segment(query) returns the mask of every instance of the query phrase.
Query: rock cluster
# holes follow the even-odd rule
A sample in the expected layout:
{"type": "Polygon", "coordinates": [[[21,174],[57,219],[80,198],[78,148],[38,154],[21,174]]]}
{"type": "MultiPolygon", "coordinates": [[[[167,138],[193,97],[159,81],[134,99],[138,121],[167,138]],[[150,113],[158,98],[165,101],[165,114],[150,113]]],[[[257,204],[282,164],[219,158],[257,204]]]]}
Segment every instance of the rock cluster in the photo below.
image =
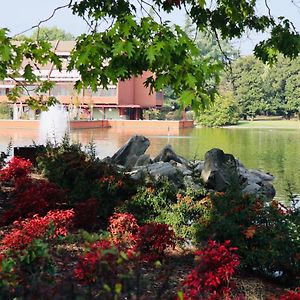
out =
{"type": "Polygon", "coordinates": [[[208,189],[221,192],[226,191],[228,187],[233,181],[237,179],[243,190],[243,194],[253,194],[271,199],[275,196],[275,190],[272,184],[274,178],[271,174],[262,172],[258,170],[247,170],[232,154],[225,154],[222,150],[215,148],[208,151],[205,155],[204,161],[190,161],[176,154],[170,145],[165,146],[155,158],[151,159],[149,155],[145,153],[150,144],[149,139],[143,136],[135,136],[132,138],[113,155],[109,160],[113,163],[125,167],[133,179],[140,179],[149,174],[158,180],[162,177],[166,177],[178,187],[185,187],[200,188],[202,183],[208,189]]]}

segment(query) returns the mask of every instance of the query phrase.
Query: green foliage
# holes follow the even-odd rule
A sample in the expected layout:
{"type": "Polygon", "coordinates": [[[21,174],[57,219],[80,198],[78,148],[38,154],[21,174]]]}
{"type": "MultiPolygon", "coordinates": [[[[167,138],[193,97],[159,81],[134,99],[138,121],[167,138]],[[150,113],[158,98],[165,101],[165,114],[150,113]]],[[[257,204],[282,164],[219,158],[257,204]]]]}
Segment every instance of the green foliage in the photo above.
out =
{"type": "Polygon", "coordinates": [[[117,171],[116,167],[102,161],[95,156],[95,150],[92,142],[87,147],[87,152],[83,151],[81,144],[71,143],[67,135],[61,144],[53,145],[48,143],[45,148],[40,150],[36,160],[38,169],[50,182],[55,184],[66,191],[67,199],[66,207],[71,207],[75,209],[76,214],[74,222],[76,227],[90,230],[101,227],[106,229],[107,223],[107,219],[114,211],[117,207],[122,205],[125,200],[131,197],[136,191],[136,184],[127,176],[117,171]]]}
{"type": "MultiPolygon", "coordinates": [[[[299,237],[300,229],[299,217],[300,209],[290,209],[275,201],[267,203],[252,196],[244,196],[237,190],[233,190],[226,193],[219,193],[211,194],[209,201],[210,203],[210,214],[208,219],[206,214],[198,220],[196,237],[200,243],[204,239],[214,238],[219,241],[231,240],[232,245],[238,247],[238,252],[241,258],[241,262],[242,266],[261,273],[268,276],[274,277],[276,272],[277,279],[285,280],[289,282],[299,276],[300,266],[298,255],[300,248],[300,241],[299,237]]],[[[293,282],[297,284],[297,280],[293,282]]]]}
{"type": "Polygon", "coordinates": [[[197,118],[197,122],[199,122],[202,126],[211,127],[215,127],[229,125],[234,125],[238,123],[239,117],[238,107],[234,100],[233,96],[229,94],[225,95],[216,97],[215,102],[201,112],[197,118]]]}
{"type": "Polygon", "coordinates": [[[11,109],[9,104],[7,103],[0,103],[0,119],[11,119],[11,109]]]}
{"type": "Polygon", "coordinates": [[[153,221],[171,225],[177,235],[189,241],[194,240],[196,228],[195,224],[199,217],[207,213],[207,209],[203,205],[203,199],[207,193],[204,188],[196,190],[189,189],[185,191],[179,191],[167,180],[153,185],[140,187],[135,195],[124,203],[124,204],[119,210],[131,213],[136,217],[139,223],[144,223],[153,221]]]}
{"type": "Polygon", "coordinates": [[[187,35],[177,26],[174,30],[166,24],[159,24],[150,18],[143,18],[139,21],[130,16],[122,16],[110,29],[105,32],[82,35],[78,38],[76,46],[72,53],[69,69],[78,69],[81,74],[82,81],[77,83],[76,88],[91,86],[95,90],[99,84],[105,87],[111,82],[115,83],[119,80],[127,80],[133,75],[137,76],[147,70],[156,73],[146,79],[145,84],[152,90],[161,90],[171,85],[175,93],[180,96],[184,106],[192,105],[196,109],[208,102],[215,92],[214,88],[209,84],[209,80],[218,81],[218,73],[221,66],[208,60],[201,61],[193,59],[199,52],[187,35]],[[98,65],[104,65],[100,69],[98,65]]]}
{"type": "MultiPolygon", "coordinates": [[[[12,39],[7,36],[9,30],[1,28],[0,33],[0,80],[4,80],[6,78],[24,78],[24,83],[16,85],[16,87],[9,92],[8,96],[9,100],[16,101],[19,97],[23,89],[26,91],[26,85],[30,84],[39,83],[39,78],[34,74],[32,65],[44,65],[51,63],[60,71],[62,64],[60,59],[51,49],[51,44],[44,40],[35,41],[28,39],[16,44],[12,39]],[[29,61],[25,67],[22,66],[24,60],[29,61]]],[[[53,99],[50,99],[48,104],[48,99],[41,96],[35,99],[28,94],[28,98],[32,101],[35,100],[38,108],[52,103],[53,99]]],[[[46,81],[41,84],[43,90],[46,91],[46,86],[48,83],[48,91],[52,84],[48,81],[46,81]]]]}
{"type": "Polygon", "coordinates": [[[113,168],[97,159],[94,155],[90,155],[83,151],[81,144],[71,143],[68,136],[66,136],[60,145],[53,145],[49,142],[45,148],[41,150],[37,158],[38,169],[53,183],[69,192],[69,201],[72,203],[88,199],[92,197],[97,185],[97,180],[102,176],[111,175],[116,173],[113,168]]]}
{"type": "Polygon", "coordinates": [[[195,242],[195,236],[197,229],[197,221],[200,217],[203,218],[211,213],[209,208],[204,204],[207,202],[205,196],[207,192],[203,187],[203,189],[195,190],[190,189],[177,193],[176,198],[176,202],[169,207],[162,210],[159,216],[157,217],[157,221],[171,225],[177,235],[181,237],[186,244],[195,242]]]}
{"type": "Polygon", "coordinates": [[[156,219],[161,215],[162,211],[169,209],[172,204],[176,202],[176,191],[173,185],[169,181],[165,180],[160,182],[154,185],[152,183],[148,186],[141,186],[133,197],[125,202],[121,209],[122,210],[133,214],[141,224],[142,223],[158,220],[156,219]]]}
{"type": "Polygon", "coordinates": [[[252,56],[246,56],[248,57],[241,58],[234,62],[233,67],[233,79],[235,87],[234,94],[235,92],[235,98],[240,111],[240,114],[245,117],[248,116],[254,116],[263,112],[264,110],[264,102],[265,98],[264,89],[264,80],[267,76],[267,72],[268,68],[259,61],[252,56]]]}
{"type": "Polygon", "coordinates": [[[63,30],[55,26],[51,27],[41,27],[33,31],[31,36],[29,37],[34,40],[35,40],[39,39],[49,41],[54,41],[58,40],[63,41],[71,41],[75,39],[74,35],[63,30]]]}
{"type": "MultiPolygon", "coordinates": [[[[266,66],[252,56],[240,58],[233,63],[233,68],[234,96],[238,104],[241,116],[245,118],[248,116],[253,117],[256,115],[281,115],[289,118],[293,115],[299,115],[299,106],[300,88],[298,82],[300,72],[299,63],[299,57],[292,60],[279,56],[277,62],[271,67],[266,66]]],[[[225,90],[229,83],[228,78],[227,81],[223,78],[221,89],[225,90]]]]}
{"type": "MultiPolygon", "coordinates": [[[[146,3],[132,3],[126,0],[116,1],[107,0],[103,1],[85,0],[70,3],[69,7],[75,15],[84,18],[88,18],[91,25],[95,29],[78,37],[68,68],[70,70],[75,69],[80,72],[81,80],[76,83],[76,89],[91,86],[94,91],[99,86],[106,88],[109,84],[143,74],[145,70],[156,74],[146,79],[145,84],[153,90],[161,90],[170,85],[178,97],[183,107],[192,106],[197,113],[213,99],[216,91],[215,87],[219,80],[219,74],[223,64],[218,54],[218,62],[213,62],[205,56],[199,60],[199,50],[195,42],[178,26],[173,26],[158,14],[162,12],[170,13],[177,9],[184,9],[188,14],[199,32],[212,32],[220,37],[212,41],[215,47],[222,40],[229,40],[240,37],[249,30],[261,32],[270,31],[270,37],[266,40],[259,43],[255,48],[255,55],[264,62],[274,64],[277,60],[278,54],[282,53],[285,57],[296,58],[299,53],[299,35],[295,30],[291,22],[283,17],[277,19],[269,15],[257,15],[256,10],[257,0],[222,0],[216,1],[215,5],[208,5],[208,1],[187,1],[183,4],[180,0],[169,1],[157,0],[146,3]],[[112,20],[101,32],[97,32],[97,25],[108,20],[112,20]],[[147,11],[152,8],[152,13],[148,17],[140,16],[137,11],[147,11]]],[[[17,45],[8,37],[8,29],[0,29],[0,78],[19,78],[19,70],[24,57],[31,61],[23,75],[26,82],[32,83],[37,80],[32,71],[31,65],[35,63],[41,64],[52,63],[59,69],[61,64],[60,60],[49,48],[44,40],[70,38],[65,34],[56,29],[39,28],[41,39],[34,42],[28,39],[17,45]]],[[[50,104],[44,98],[40,104],[50,104]]]]}

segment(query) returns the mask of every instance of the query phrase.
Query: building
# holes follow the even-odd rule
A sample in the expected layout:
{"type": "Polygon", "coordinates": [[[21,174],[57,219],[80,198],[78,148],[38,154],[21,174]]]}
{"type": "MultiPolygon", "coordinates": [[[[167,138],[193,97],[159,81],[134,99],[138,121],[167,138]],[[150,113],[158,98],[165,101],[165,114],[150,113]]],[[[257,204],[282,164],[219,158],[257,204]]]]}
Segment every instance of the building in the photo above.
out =
{"type": "MultiPolygon", "coordinates": [[[[75,45],[75,41],[56,41],[52,43],[55,53],[63,59],[63,67],[61,72],[57,70],[50,64],[34,69],[35,74],[39,76],[41,80],[50,80],[56,83],[47,96],[54,96],[66,107],[70,114],[71,119],[99,120],[106,119],[124,119],[137,120],[142,118],[142,110],[152,108],[160,108],[163,104],[163,92],[155,92],[151,94],[149,89],[144,87],[143,82],[152,74],[146,71],[141,77],[134,77],[129,80],[110,86],[106,89],[99,88],[95,93],[89,89],[83,89],[78,95],[73,88],[75,82],[80,79],[79,73],[74,70],[70,72],[67,71],[67,62],[71,51],[75,45]]],[[[38,111],[33,111],[26,105],[25,101],[28,96],[26,91],[14,105],[13,119],[17,119],[21,117],[31,119],[38,118],[38,111]]],[[[0,102],[8,102],[7,95],[16,83],[11,80],[0,81],[0,102]]],[[[26,86],[30,94],[35,88],[35,86],[26,86]]],[[[24,62],[24,66],[28,63],[29,62],[24,62]]],[[[22,78],[18,80],[22,81],[22,78]]]]}

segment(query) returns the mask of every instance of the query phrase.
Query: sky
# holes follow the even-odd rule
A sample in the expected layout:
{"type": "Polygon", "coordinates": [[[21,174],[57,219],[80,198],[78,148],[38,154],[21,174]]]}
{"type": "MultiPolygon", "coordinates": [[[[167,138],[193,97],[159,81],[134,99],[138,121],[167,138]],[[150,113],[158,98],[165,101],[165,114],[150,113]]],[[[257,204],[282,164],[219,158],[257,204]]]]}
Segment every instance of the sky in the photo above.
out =
{"type": "MultiPolygon", "coordinates": [[[[0,0],[0,5],[2,1],[0,13],[0,27],[5,27],[9,29],[11,35],[18,34],[38,24],[40,20],[47,19],[56,7],[67,4],[70,0],[8,0],[10,1],[0,0]]],[[[42,25],[49,26],[57,26],[74,35],[78,35],[88,31],[88,25],[80,18],[72,15],[70,9],[64,8],[65,9],[58,10],[53,18],[42,25]]],[[[272,15],[277,17],[280,16],[285,16],[293,22],[298,31],[300,31],[300,0],[294,0],[294,3],[298,3],[299,8],[292,4],[292,0],[268,0],[272,15]]],[[[239,40],[233,42],[233,45],[240,50],[242,55],[246,55],[251,53],[256,43],[267,35],[257,34],[254,32],[250,32],[246,36],[239,40]]],[[[178,12],[169,17],[171,21],[176,22],[182,25],[184,22],[185,17],[183,13],[178,13],[178,12]]],[[[257,11],[262,14],[268,13],[264,3],[265,0],[259,0],[257,11]]],[[[26,34],[30,35],[30,31],[26,34]]]]}

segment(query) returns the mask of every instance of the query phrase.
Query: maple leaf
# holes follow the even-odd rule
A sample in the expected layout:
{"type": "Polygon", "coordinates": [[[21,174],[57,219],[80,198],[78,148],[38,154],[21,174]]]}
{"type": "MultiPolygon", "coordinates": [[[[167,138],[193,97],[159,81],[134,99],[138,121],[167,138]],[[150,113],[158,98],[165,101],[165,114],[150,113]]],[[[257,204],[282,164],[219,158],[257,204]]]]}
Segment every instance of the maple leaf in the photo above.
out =
{"type": "Polygon", "coordinates": [[[247,229],[243,231],[243,233],[247,240],[248,239],[252,239],[256,232],[256,228],[257,230],[256,226],[253,225],[247,228],[247,229]]]}

